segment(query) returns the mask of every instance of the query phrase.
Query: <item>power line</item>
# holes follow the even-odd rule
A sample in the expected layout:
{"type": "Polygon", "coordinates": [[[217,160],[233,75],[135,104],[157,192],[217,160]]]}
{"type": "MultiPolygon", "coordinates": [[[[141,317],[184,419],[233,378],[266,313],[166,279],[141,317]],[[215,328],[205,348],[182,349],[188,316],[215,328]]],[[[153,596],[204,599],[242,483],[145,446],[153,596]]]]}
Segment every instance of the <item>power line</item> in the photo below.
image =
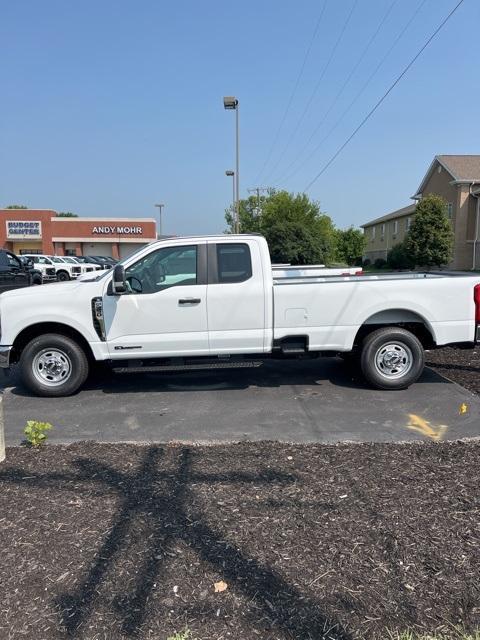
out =
{"type": "MultiPolygon", "coordinates": [[[[316,134],[324,123],[334,107],[343,93],[346,87],[352,78],[362,62],[396,4],[397,4],[398,0],[393,0],[381,19],[376,29],[342,85],[322,118],[311,134],[306,142],[286,168],[282,175],[285,176],[303,154],[316,134]]],[[[283,183],[283,178],[279,180],[283,183]]]]}
{"type": "Polygon", "coordinates": [[[310,96],[304,109],[285,146],[281,152],[277,161],[270,171],[268,172],[267,177],[271,175],[276,170],[297,133],[317,93],[323,79],[327,71],[342,40],[358,2],[358,0],[354,0],[351,8],[335,43],[318,79],[313,91],[310,96]]]}
{"type": "Polygon", "coordinates": [[[465,0],[459,0],[459,1],[424,44],[388,89],[364,118],[352,133],[306,187],[303,191],[307,192],[310,188],[335,160],[341,152],[370,118],[408,71],[413,65],[423,52],[465,0]]]}
{"type": "Polygon", "coordinates": [[[362,86],[348,106],[343,112],[340,117],[313,149],[309,155],[299,164],[295,170],[282,178],[282,183],[296,175],[301,168],[315,155],[325,142],[342,122],[347,114],[358,100],[376,75],[393,50],[416,18],[428,0],[422,0],[408,21],[393,42],[374,70],[362,86]]]}
{"type": "Polygon", "coordinates": [[[263,173],[270,159],[290,109],[295,96],[311,50],[319,29],[320,24],[322,20],[328,0],[325,0],[311,38],[303,59],[301,66],[282,118],[271,145],[264,163],[255,180],[256,183],[263,173]]]}

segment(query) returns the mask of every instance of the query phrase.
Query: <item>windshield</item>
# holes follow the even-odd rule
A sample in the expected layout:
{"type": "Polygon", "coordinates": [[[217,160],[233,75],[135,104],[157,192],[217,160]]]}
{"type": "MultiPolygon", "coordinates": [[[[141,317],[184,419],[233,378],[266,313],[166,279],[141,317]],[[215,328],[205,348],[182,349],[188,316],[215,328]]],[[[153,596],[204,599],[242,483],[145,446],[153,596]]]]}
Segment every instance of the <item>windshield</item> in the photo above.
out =
{"type": "Polygon", "coordinates": [[[63,260],[63,262],[69,263],[76,264],[76,260],[70,257],[65,257],[61,260],[63,260]]]}
{"type": "Polygon", "coordinates": [[[33,258],[35,264],[46,264],[51,265],[52,263],[50,259],[43,256],[34,255],[32,256],[26,256],[33,258]]]}
{"type": "Polygon", "coordinates": [[[63,263],[64,261],[60,258],[52,256],[51,259],[54,263],[63,263]]]}

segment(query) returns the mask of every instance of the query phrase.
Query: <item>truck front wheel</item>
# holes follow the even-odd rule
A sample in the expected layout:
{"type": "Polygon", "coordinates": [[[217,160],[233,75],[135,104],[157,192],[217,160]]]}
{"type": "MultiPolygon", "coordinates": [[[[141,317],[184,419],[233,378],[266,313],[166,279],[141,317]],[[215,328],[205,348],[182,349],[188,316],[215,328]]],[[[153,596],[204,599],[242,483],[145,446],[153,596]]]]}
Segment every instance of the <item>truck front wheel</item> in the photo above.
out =
{"type": "Polygon", "coordinates": [[[21,355],[19,364],[21,377],[24,384],[28,389],[37,395],[47,397],[58,397],[72,395],[81,387],[87,378],[89,369],[88,360],[85,353],[78,343],[69,337],[57,334],[45,334],[32,339],[26,346],[21,355]]]}
{"type": "Polygon", "coordinates": [[[70,276],[68,272],[63,270],[58,272],[57,273],[57,280],[63,282],[70,280],[70,276]]]}
{"type": "Polygon", "coordinates": [[[372,332],[365,338],[362,349],[360,362],[363,375],[370,384],[377,389],[392,390],[406,389],[418,379],[423,371],[425,359],[424,352],[422,345],[415,335],[401,327],[385,327],[372,332]]]}

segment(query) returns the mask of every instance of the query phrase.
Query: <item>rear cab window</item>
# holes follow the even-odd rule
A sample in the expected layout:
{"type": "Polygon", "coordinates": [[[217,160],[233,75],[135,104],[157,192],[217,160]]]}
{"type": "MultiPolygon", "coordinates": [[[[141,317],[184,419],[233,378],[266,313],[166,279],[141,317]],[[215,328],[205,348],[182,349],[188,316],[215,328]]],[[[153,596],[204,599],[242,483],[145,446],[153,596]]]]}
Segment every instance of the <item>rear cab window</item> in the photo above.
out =
{"type": "Polygon", "coordinates": [[[246,281],[252,277],[252,264],[250,251],[250,247],[245,243],[226,243],[222,244],[217,244],[216,251],[217,255],[218,283],[238,283],[246,281]]]}

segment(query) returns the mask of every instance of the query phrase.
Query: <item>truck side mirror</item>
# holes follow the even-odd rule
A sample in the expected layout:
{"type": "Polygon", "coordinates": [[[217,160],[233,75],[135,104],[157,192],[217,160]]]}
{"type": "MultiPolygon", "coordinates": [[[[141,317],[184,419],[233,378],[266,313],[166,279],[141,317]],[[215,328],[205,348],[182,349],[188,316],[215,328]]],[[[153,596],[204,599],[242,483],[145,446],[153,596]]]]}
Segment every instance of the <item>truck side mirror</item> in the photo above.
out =
{"type": "Polygon", "coordinates": [[[113,268],[112,290],[113,294],[117,295],[121,295],[127,292],[127,285],[125,277],[125,270],[123,265],[119,264],[113,268]]]}
{"type": "Polygon", "coordinates": [[[24,264],[27,270],[33,269],[34,267],[34,262],[33,258],[29,257],[28,256],[25,260],[24,264]]]}

